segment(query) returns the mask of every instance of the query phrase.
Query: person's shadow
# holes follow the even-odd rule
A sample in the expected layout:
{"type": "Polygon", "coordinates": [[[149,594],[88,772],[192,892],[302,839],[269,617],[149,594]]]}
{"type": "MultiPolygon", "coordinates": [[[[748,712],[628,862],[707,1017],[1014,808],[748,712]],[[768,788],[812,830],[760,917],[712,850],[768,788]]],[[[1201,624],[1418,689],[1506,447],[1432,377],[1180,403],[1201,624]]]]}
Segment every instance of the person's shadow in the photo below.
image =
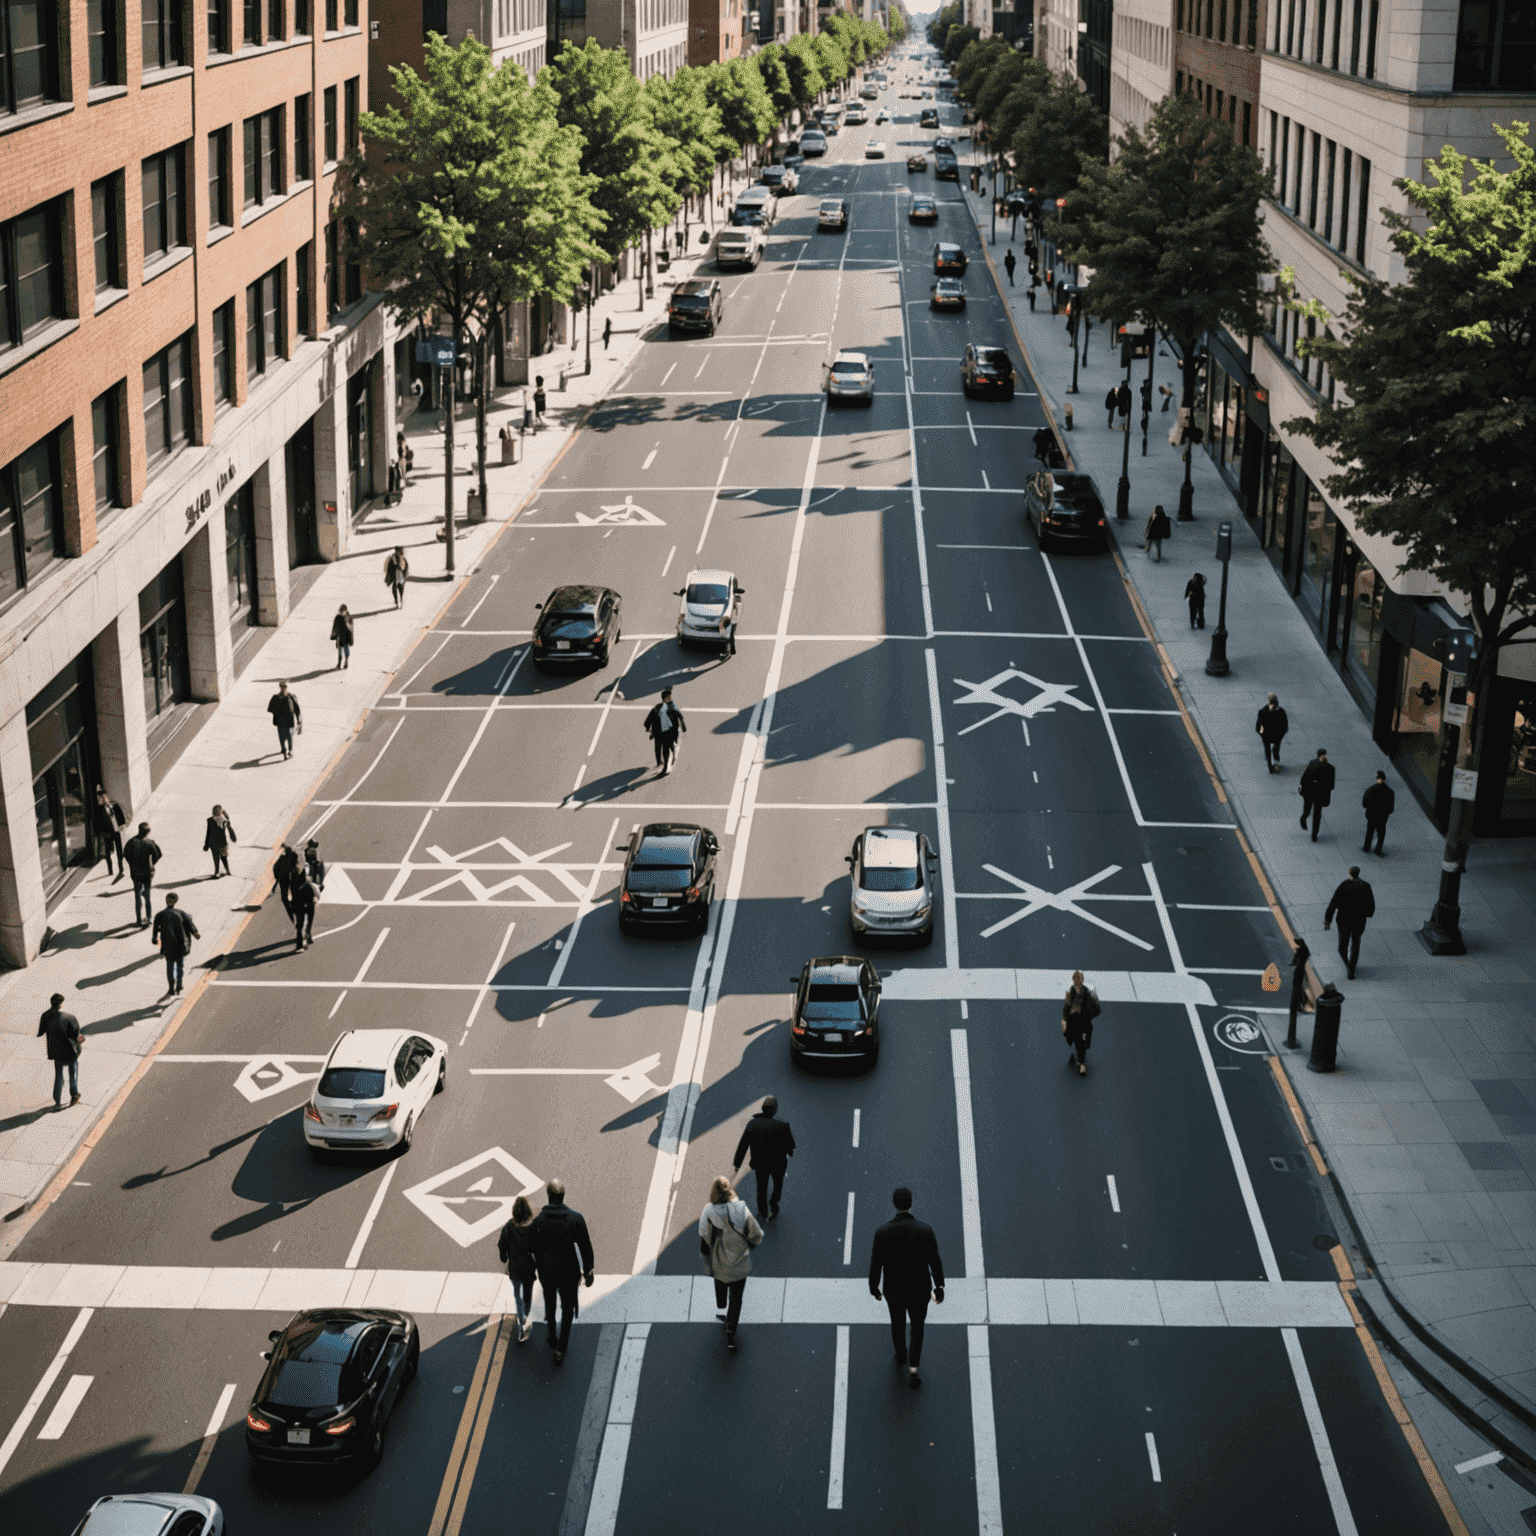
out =
{"type": "Polygon", "coordinates": [[[598,803],[615,799],[635,788],[649,776],[649,771],[642,767],[632,767],[619,770],[605,777],[582,785],[580,789],[567,798],[567,803],[575,803],[579,805],[598,803]]]}

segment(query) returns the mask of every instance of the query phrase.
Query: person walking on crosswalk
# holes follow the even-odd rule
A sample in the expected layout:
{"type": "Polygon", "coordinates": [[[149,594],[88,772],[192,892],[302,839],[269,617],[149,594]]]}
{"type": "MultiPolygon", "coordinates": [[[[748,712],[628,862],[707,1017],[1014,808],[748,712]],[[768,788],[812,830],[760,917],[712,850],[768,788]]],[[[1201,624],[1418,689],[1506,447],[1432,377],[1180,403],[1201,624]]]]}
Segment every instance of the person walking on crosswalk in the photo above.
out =
{"type": "Polygon", "coordinates": [[[584,1217],[565,1203],[565,1185],[557,1178],[547,1184],[547,1202],[534,1221],[534,1245],[538,1275],[543,1293],[549,1343],[556,1366],[565,1360],[573,1321],[578,1311],[578,1284],[593,1285],[595,1277],[594,1251],[584,1217]],[[559,1326],[556,1321],[558,1302],[559,1326]]]}
{"type": "Polygon", "coordinates": [[[737,1332],[746,1280],[751,1270],[751,1250],[763,1240],[763,1231],[726,1177],[714,1178],[709,1199],[701,1215],[698,1227],[701,1252],[707,1272],[714,1281],[717,1314],[725,1326],[727,1351],[734,1353],[738,1350],[737,1332]]]}
{"type": "Polygon", "coordinates": [[[1091,1043],[1094,1020],[1101,1010],[1096,993],[1087,986],[1082,971],[1073,971],[1071,984],[1065,996],[1062,1019],[1062,1032],[1069,1045],[1068,1065],[1075,1068],[1080,1076],[1086,1076],[1086,1055],[1091,1043]]]}
{"type": "Polygon", "coordinates": [[[919,1370],[925,1320],[930,1299],[940,1306],[944,1301],[945,1276],[933,1228],[910,1214],[914,1196],[908,1188],[898,1187],[892,1195],[896,1216],[878,1228],[873,1236],[869,1278],[871,1296],[886,1300],[898,1368],[907,1369],[909,1385],[914,1389],[922,1385],[919,1370]]]}
{"type": "Polygon", "coordinates": [[[733,1161],[735,1173],[739,1175],[743,1160],[750,1154],[750,1164],[756,1178],[757,1192],[757,1217],[760,1222],[777,1218],[788,1158],[794,1155],[796,1144],[789,1124],[777,1118],[778,1102],[774,1096],[763,1099],[760,1111],[749,1119],[738,1144],[733,1161]]]}

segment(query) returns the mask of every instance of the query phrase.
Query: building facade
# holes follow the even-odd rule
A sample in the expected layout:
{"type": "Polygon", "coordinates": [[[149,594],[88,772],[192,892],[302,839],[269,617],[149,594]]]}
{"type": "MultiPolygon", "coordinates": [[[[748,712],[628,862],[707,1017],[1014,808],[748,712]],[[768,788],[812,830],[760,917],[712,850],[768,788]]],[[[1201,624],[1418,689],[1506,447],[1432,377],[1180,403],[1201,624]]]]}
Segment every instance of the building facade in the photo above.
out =
{"type": "Polygon", "coordinates": [[[285,621],[297,566],[344,555],[354,514],[385,481],[394,415],[395,352],[383,312],[345,256],[345,231],[331,208],[337,165],[356,141],[367,76],[364,0],[268,0],[133,12],[112,0],[59,0],[23,58],[20,33],[9,31],[0,105],[0,566],[0,958],[17,965],[37,956],[51,910],[93,856],[88,809],[98,783],[132,815],[255,650],[260,630],[285,621]]]}
{"type": "Polygon", "coordinates": [[[688,0],[689,34],[686,64],[699,68],[712,62],[726,62],[748,51],[746,35],[747,17],[743,0],[688,0]]]}
{"type": "Polygon", "coordinates": [[[1044,62],[1053,75],[1064,73],[1076,74],[1079,12],[1079,0],[1035,0],[1034,29],[1034,56],[1044,62]]]}
{"type": "Polygon", "coordinates": [[[1167,0],[1116,0],[1112,19],[1113,45],[1111,54],[1108,111],[1111,142],[1129,127],[1144,129],[1156,104],[1174,90],[1175,37],[1167,0]]]}
{"type": "Polygon", "coordinates": [[[581,47],[590,37],[604,47],[622,49],[627,54],[636,77],[642,81],[657,73],[669,76],[688,63],[691,0],[548,0],[547,45],[550,58],[567,40],[581,47]]]}
{"type": "Polygon", "coordinates": [[[1268,35],[1268,0],[1173,0],[1174,90],[1194,92],[1208,114],[1227,122],[1238,142],[1256,147],[1262,54],[1268,35]]]}

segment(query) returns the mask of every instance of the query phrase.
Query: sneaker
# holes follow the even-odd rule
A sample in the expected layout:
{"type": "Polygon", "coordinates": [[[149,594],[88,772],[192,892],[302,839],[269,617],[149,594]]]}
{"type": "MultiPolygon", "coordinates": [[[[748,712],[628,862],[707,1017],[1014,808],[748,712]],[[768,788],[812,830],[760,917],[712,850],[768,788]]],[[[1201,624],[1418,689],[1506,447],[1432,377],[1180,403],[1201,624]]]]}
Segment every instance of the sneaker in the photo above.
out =
{"type": "Polygon", "coordinates": [[[911,1367],[909,1370],[908,1380],[910,1388],[917,1389],[922,1385],[922,1379],[916,1367],[911,1367]]]}
{"type": "Polygon", "coordinates": [[[565,1351],[556,1348],[553,1354],[553,1360],[556,1365],[562,1364],[565,1358],[565,1351]]]}
{"type": "Polygon", "coordinates": [[[728,1334],[726,1340],[726,1345],[728,1352],[735,1353],[740,1349],[736,1338],[734,1334],[728,1334]]]}

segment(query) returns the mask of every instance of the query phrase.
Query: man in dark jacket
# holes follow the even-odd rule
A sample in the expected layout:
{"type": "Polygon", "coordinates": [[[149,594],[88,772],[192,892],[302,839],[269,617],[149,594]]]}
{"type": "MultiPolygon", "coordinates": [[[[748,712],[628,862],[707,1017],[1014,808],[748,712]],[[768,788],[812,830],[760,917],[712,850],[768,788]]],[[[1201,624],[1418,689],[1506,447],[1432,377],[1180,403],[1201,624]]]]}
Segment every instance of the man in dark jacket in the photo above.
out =
{"type": "Polygon", "coordinates": [[[80,1026],[76,1017],[63,1011],[64,995],[56,993],[51,996],[50,1007],[40,1017],[38,1036],[46,1038],[47,1059],[54,1064],[54,1083],[53,1096],[56,1111],[63,1108],[62,1096],[64,1077],[68,1075],[71,1107],[79,1102],[78,1063],[82,1042],[80,1026]]]}
{"type": "Polygon", "coordinates": [[[875,1230],[868,1281],[873,1298],[881,1300],[883,1283],[897,1362],[908,1367],[910,1386],[920,1386],[919,1368],[923,1331],[930,1294],[937,1305],[944,1300],[944,1274],[933,1228],[911,1216],[912,1193],[902,1186],[892,1193],[897,1216],[875,1230]],[[910,1322],[910,1350],[907,1341],[908,1318],[910,1322]]]}
{"type": "Polygon", "coordinates": [[[538,1275],[543,1293],[549,1340],[556,1364],[563,1362],[567,1350],[571,1326],[578,1309],[578,1281],[589,1287],[594,1283],[594,1252],[584,1217],[566,1205],[563,1181],[554,1178],[547,1184],[547,1203],[533,1222],[538,1275]],[[560,1315],[558,1334],[556,1324],[556,1303],[558,1299],[560,1315]]]}
{"type": "Polygon", "coordinates": [[[1360,867],[1351,865],[1348,878],[1337,887],[1326,910],[1324,927],[1329,929],[1336,915],[1338,922],[1338,948],[1341,959],[1345,962],[1349,979],[1355,979],[1361,938],[1367,922],[1375,913],[1374,897],[1371,885],[1360,878],[1360,867]]]}
{"type": "Polygon", "coordinates": [[[318,898],[318,893],[305,865],[296,867],[288,886],[287,904],[295,925],[296,937],[295,950],[301,949],[313,943],[313,924],[318,898]]]}
{"type": "Polygon", "coordinates": [[[668,773],[676,754],[679,734],[687,729],[682,713],[672,701],[673,688],[667,687],[662,690],[660,702],[648,712],[643,723],[645,729],[652,736],[657,765],[663,777],[668,773]]]}
{"type": "Polygon", "coordinates": [[[1285,710],[1280,706],[1276,695],[1271,693],[1258,713],[1255,730],[1261,737],[1264,747],[1268,771],[1272,773],[1280,771],[1280,749],[1282,741],[1288,730],[1288,718],[1285,710]]]}
{"type": "Polygon", "coordinates": [[[155,915],[151,938],[151,943],[160,949],[166,964],[168,986],[166,995],[179,995],[183,989],[183,975],[184,961],[189,952],[192,939],[202,937],[190,915],[179,910],[177,894],[169,892],[165,899],[166,905],[155,915]]]}
{"type": "Polygon", "coordinates": [[[1318,749],[1315,759],[1303,771],[1300,782],[1300,793],[1303,800],[1303,809],[1300,820],[1301,827],[1305,830],[1309,814],[1312,822],[1311,839],[1317,841],[1322,809],[1329,805],[1336,777],[1335,769],[1328,760],[1326,749],[1318,749]]]}
{"type": "Polygon", "coordinates": [[[1376,839],[1376,853],[1384,856],[1384,839],[1387,822],[1395,808],[1395,793],[1387,783],[1385,771],[1377,771],[1375,781],[1363,794],[1362,805],[1365,811],[1367,824],[1366,835],[1362,851],[1370,851],[1373,833],[1376,839]]]}
{"type": "Polygon", "coordinates": [[[299,870],[301,861],[297,852],[291,845],[283,843],[278,858],[274,861],[273,871],[275,882],[286,914],[291,920],[294,914],[290,894],[294,879],[299,870]]]}
{"type": "Polygon", "coordinates": [[[162,856],[160,848],[150,837],[150,825],[146,822],[140,822],[136,836],[126,844],[123,856],[129,870],[134,894],[136,920],[141,928],[148,925],[153,914],[151,886],[156,865],[162,856]]]}
{"type": "Polygon", "coordinates": [[[302,713],[297,698],[289,692],[287,681],[279,681],[278,692],[270,698],[267,708],[277,731],[282,756],[286,759],[292,756],[294,729],[301,726],[302,713]]]}
{"type": "Polygon", "coordinates": [[[739,1173],[744,1158],[750,1153],[750,1165],[756,1175],[757,1193],[757,1213],[759,1220],[769,1220],[777,1217],[788,1158],[793,1156],[796,1146],[790,1126],[777,1118],[778,1103],[775,1097],[769,1096],[763,1101],[760,1112],[751,1117],[743,1131],[733,1161],[735,1173],[739,1173]]]}
{"type": "Polygon", "coordinates": [[[113,879],[114,884],[125,872],[121,828],[126,825],[126,818],[119,804],[110,798],[102,786],[98,785],[95,792],[92,821],[97,847],[106,861],[111,874],[113,854],[117,856],[117,869],[113,879]]]}

